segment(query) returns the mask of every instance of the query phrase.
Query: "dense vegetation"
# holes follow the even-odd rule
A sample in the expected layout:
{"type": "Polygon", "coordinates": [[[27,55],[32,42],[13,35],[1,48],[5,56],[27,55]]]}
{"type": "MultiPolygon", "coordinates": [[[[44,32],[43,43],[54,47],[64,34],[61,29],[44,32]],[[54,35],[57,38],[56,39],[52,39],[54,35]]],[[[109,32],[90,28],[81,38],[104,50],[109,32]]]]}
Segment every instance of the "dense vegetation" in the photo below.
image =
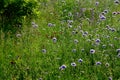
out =
{"type": "Polygon", "coordinates": [[[4,21],[0,25],[1,30],[0,33],[0,80],[120,80],[120,23],[120,1],[118,0],[78,0],[20,0],[13,0],[9,3],[7,3],[8,0],[0,0],[0,21],[4,21]],[[22,25],[22,29],[19,30],[12,27],[15,26],[16,28],[16,24],[18,25],[22,25]],[[5,3],[2,5],[2,1],[5,3]],[[12,32],[13,30],[13,34],[9,34],[12,32]],[[34,16],[36,13],[37,17],[34,16]]]}

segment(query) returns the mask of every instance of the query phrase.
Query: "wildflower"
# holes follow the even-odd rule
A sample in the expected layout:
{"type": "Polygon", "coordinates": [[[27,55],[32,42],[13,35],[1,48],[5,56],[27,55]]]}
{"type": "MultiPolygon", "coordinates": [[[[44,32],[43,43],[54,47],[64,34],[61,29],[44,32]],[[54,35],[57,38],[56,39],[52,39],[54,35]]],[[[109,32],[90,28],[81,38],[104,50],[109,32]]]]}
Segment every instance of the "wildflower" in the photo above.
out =
{"type": "Polygon", "coordinates": [[[55,37],[53,37],[53,42],[56,43],[57,42],[57,38],[55,37]]]}
{"type": "Polygon", "coordinates": [[[117,5],[120,3],[119,0],[115,0],[114,3],[117,5]]]}
{"type": "Polygon", "coordinates": [[[39,78],[39,80],[44,80],[41,78],[39,78]]]}
{"type": "Polygon", "coordinates": [[[73,20],[69,20],[67,21],[70,26],[73,22],[73,20]]]}
{"type": "Polygon", "coordinates": [[[105,66],[108,67],[110,66],[109,63],[106,63],[105,66]]]}
{"type": "Polygon", "coordinates": [[[33,25],[35,25],[35,22],[30,23],[33,25]]]}
{"type": "Polygon", "coordinates": [[[70,64],[72,65],[71,66],[75,67],[76,65],[76,63],[74,62],[70,64]]]}
{"type": "Polygon", "coordinates": [[[35,24],[31,26],[33,26],[33,28],[37,28],[38,26],[39,25],[35,24]]]}
{"type": "Polygon", "coordinates": [[[117,51],[115,52],[120,53],[120,48],[115,50],[117,51]]]}
{"type": "Polygon", "coordinates": [[[82,63],[84,61],[81,59],[79,59],[78,62],[82,63]]]}
{"type": "Polygon", "coordinates": [[[108,11],[109,10],[104,10],[104,14],[105,12],[107,15],[108,11]]]}
{"type": "Polygon", "coordinates": [[[48,26],[51,27],[54,25],[52,23],[48,23],[48,26]]]}
{"type": "Polygon", "coordinates": [[[84,52],[85,50],[86,49],[81,49],[81,52],[84,52]]]}
{"type": "Polygon", "coordinates": [[[96,39],[96,43],[100,43],[100,39],[96,39]]]}
{"type": "Polygon", "coordinates": [[[107,18],[105,16],[101,14],[99,17],[101,20],[105,20],[107,18]]]}
{"type": "Polygon", "coordinates": [[[96,65],[101,65],[101,62],[96,62],[96,65]]]}
{"type": "Polygon", "coordinates": [[[120,53],[118,53],[117,57],[120,58],[120,53]]]}
{"type": "Polygon", "coordinates": [[[112,12],[113,15],[117,15],[117,12],[112,12]]]}
{"type": "Polygon", "coordinates": [[[71,28],[72,28],[72,25],[68,24],[68,27],[71,28]]]}
{"type": "Polygon", "coordinates": [[[78,44],[79,41],[76,39],[74,39],[74,43],[77,44],[78,44]]]}
{"type": "Polygon", "coordinates": [[[69,11],[68,16],[71,17],[72,15],[71,11],[70,13],[69,11]]]}
{"type": "Polygon", "coordinates": [[[17,38],[21,37],[21,34],[16,34],[16,36],[17,38]]]}
{"type": "Polygon", "coordinates": [[[108,80],[112,80],[112,77],[109,77],[108,80]]]}
{"type": "Polygon", "coordinates": [[[63,65],[59,67],[60,70],[64,70],[66,67],[66,65],[63,65]]]}
{"type": "Polygon", "coordinates": [[[115,28],[111,28],[111,31],[114,32],[117,30],[115,28]]]}
{"type": "Polygon", "coordinates": [[[106,48],[106,45],[102,45],[102,48],[106,48]]]}
{"type": "Polygon", "coordinates": [[[95,5],[98,6],[99,4],[99,2],[96,2],[95,5]]]}
{"type": "Polygon", "coordinates": [[[95,50],[94,49],[90,49],[90,53],[93,54],[95,53],[95,50]]]}
{"type": "Polygon", "coordinates": [[[74,52],[78,51],[76,49],[72,49],[72,52],[76,53],[74,52]]]}
{"type": "Polygon", "coordinates": [[[89,33],[86,31],[83,33],[87,35],[89,33]]]}
{"type": "Polygon", "coordinates": [[[105,26],[107,27],[105,28],[110,29],[110,26],[108,25],[105,26]]]}
{"type": "Polygon", "coordinates": [[[42,53],[46,53],[47,52],[46,49],[42,49],[42,53]]]}

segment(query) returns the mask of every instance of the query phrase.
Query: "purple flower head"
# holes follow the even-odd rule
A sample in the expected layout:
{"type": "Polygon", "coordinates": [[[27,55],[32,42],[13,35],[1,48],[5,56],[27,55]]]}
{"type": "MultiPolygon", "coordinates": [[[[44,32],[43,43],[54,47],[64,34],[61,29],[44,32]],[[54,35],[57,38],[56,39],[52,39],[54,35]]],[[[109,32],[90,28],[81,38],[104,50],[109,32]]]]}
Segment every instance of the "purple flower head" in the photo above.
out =
{"type": "Polygon", "coordinates": [[[106,48],[106,45],[102,45],[102,48],[106,48]]]}
{"type": "Polygon", "coordinates": [[[47,52],[46,49],[42,49],[42,53],[46,53],[47,52]]]}
{"type": "Polygon", "coordinates": [[[96,62],[96,65],[101,65],[101,62],[97,61],[99,62],[96,62]]]}
{"type": "Polygon", "coordinates": [[[48,23],[48,27],[52,27],[54,25],[52,23],[48,23]]]}
{"type": "Polygon", "coordinates": [[[72,15],[71,11],[70,13],[69,11],[68,16],[71,17],[72,15]]]}
{"type": "Polygon", "coordinates": [[[81,59],[79,59],[78,62],[82,63],[84,61],[81,59]]]}
{"type": "Polygon", "coordinates": [[[76,49],[72,49],[72,52],[76,53],[74,52],[78,51],[76,49]]]}
{"type": "Polygon", "coordinates": [[[22,36],[21,34],[16,34],[17,39],[18,38],[22,36]]]}
{"type": "Polygon", "coordinates": [[[74,43],[77,44],[78,44],[79,41],[76,39],[74,39],[74,43]]]}
{"type": "Polygon", "coordinates": [[[117,12],[112,12],[113,15],[117,15],[117,12]]]}
{"type": "Polygon", "coordinates": [[[39,80],[44,80],[41,78],[39,78],[39,80]]]}
{"type": "Polygon", "coordinates": [[[108,10],[104,10],[104,13],[108,13],[108,10]]]}
{"type": "Polygon", "coordinates": [[[107,18],[105,16],[101,14],[99,17],[101,20],[105,20],[107,18]]]}
{"type": "Polygon", "coordinates": [[[72,65],[71,66],[75,67],[76,65],[76,63],[74,62],[70,64],[72,65]]]}
{"type": "Polygon", "coordinates": [[[53,42],[56,43],[57,42],[57,38],[55,37],[53,37],[53,42]]]}
{"type": "Polygon", "coordinates": [[[95,50],[94,49],[90,49],[90,53],[93,54],[95,53],[95,50]]]}
{"type": "Polygon", "coordinates": [[[100,39],[96,39],[96,43],[100,43],[101,40],[100,39]]]}
{"type": "Polygon", "coordinates": [[[117,5],[120,3],[119,0],[115,0],[114,3],[117,5]]]}
{"type": "Polygon", "coordinates": [[[108,67],[110,66],[109,63],[106,63],[105,66],[108,67]]]}
{"type": "Polygon", "coordinates": [[[115,52],[120,53],[120,48],[115,50],[117,51],[115,52]]]}
{"type": "Polygon", "coordinates": [[[108,80],[112,80],[112,77],[109,77],[108,80]]]}
{"type": "Polygon", "coordinates": [[[64,70],[66,67],[66,65],[63,65],[59,67],[60,70],[64,70]]]}
{"type": "Polygon", "coordinates": [[[98,6],[99,4],[99,2],[95,2],[95,5],[98,6]]]}
{"type": "Polygon", "coordinates": [[[118,53],[117,57],[120,58],[120,53],[118,53]]]}
{"type": "Polygon", "coordinates": [[[81,49],[81,52],[84,52],[85,50],[86,49],[81,49]]]}

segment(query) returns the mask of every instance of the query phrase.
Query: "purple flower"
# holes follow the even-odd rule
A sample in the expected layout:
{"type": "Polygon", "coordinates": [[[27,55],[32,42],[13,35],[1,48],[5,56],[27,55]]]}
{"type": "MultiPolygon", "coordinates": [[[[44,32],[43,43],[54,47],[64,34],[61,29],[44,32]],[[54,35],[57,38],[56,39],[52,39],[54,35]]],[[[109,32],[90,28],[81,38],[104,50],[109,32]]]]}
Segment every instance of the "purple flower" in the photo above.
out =
{"type": "Polygon", "coordinates": [[[51,27],[54,25],[52,23],[48,23],[48,26],[51,27]]]}
{"type": "Polygon", "coordinates": [[[76,39],[74,39],[74,43],[77,44],[79,41],[76,39]]]}
{"type": "Polygon", "coordinates": [[[46,53],[47,52],[46,49],[42,49],[42,53],[46,53]]]}
{"type": "Polygon", "coordinates": [[[41,78],[39,78],[39,80],[44,80],[41,78]]]}
{"type": "Polygon", "coordinates": [[[74,52],[78,51],[76,49],[72,49],[72,52],[76,53],[74,52]]]}
{"type": "Polygon", "coordinates": [[[53,37],[53,42],[56,43],[57,42],[57,38],[55,37],[53,37]]]}
{"type": "Polygon", "coordinates": [[[120,53],[120,48],[115,50],[117,51],[115,52],[120,53]]]}
{"type": "Polygon", "coordinates": [[[112,80],[112,77],[109,77],[108,80],[112,80]]]}
{"type": "Polygon", "coordinates": [[[108,10],[104,10],[104,13],[108,13],[108,10]]]}
{"type": "Polygon", "coordinates": [[[82,63],[84,61],[81,59],[79,59],[78,62],[82,63]]]}
{"type": "Polygon", "coordinates": [[[117,56],[118,56],[119,59],[120,57],[120,53],[119,52],[117,56]]]}
{"type": "Polygon", "coordinates": [[[106,63],[105,66],[108,67],[110,66],[109,63],[106,63]]]}
{"type": "Polygon", "coordinates": [[[74,62],[70,64],[72,65],[71,66],[75,67],[76,65],[76,63],[74,62]]]}
{"type": "Polygon", "coordinates": [[[114,3],[117,5],[120,3],[119,0],[115,0],[114,3]]]}
{"type": "Polygon", "coordinates": [[[99,62],[96,62],[96,65],[101,65],[101,62],[97,61],[99,62]]]}
{"type": "Polygon", "coordinates": [[[117,15],[117,12],[112,12],[113,15],[117,15]]]}
{"type": "Polygon", "coordinates": [[[66,67],[66,65],[63,65],[59,67],[60,70],[64,70],[66,67]]]}
{"type": "Polygon", "coordinates": [[[100,43],[101,40],[100,39],[96,39],[96,43],[100,43]]]}
{"type": "Polygon", "coordinates": [[[105,20],[107,18],[105,16],[101,14],[99,17],[101,20],[105,20]]]}
{"type": "Polygon", "coordinates": [[[106,48],[106,45],[102,45],[102,48],[106,48]]]}
{"type": "Polygon", "coordinates": [[[95,5],[98,6],[99,4],[99,2],[95,2],[95,5]]]}
{"type": "Polygon", "coordinates": [[[95,53],[95,50],[94,49],[90,49],[90,53],[93,54],[95,53]]]}

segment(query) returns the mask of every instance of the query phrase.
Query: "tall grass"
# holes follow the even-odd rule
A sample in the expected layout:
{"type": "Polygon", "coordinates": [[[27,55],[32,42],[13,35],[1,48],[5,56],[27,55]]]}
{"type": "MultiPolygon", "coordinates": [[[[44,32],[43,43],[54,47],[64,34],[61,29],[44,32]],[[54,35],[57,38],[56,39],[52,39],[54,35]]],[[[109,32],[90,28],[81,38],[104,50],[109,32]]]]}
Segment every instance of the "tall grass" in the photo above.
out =
{"type": "Polygon", "coordinates": [[[29,24],[25,24],[21,33],[17,33],[12,36],[8,33],[7,38],[4,38],[5,35],[1,30],[0,33],[0,80],[113,80],[120,80],[120,62],[119,64],[120,58],[120,27],[119,29],[120,21],[120,2],[116,4],[113,0],[107,0],[103,1],[101,0],[97,0],[100,3],[96,6],[96,0],[41,0],[40,3],[40,13],[39,17],[29,24]],[[105,20],[101,19],[100,15],[104,16],[105,20]],[[118,14],[113,14],[114,11],[118,14]],[[109,12],[105,12],[106,9],[109,12]],[[83,61],[79,61],[80,58],[83,61]]]}

